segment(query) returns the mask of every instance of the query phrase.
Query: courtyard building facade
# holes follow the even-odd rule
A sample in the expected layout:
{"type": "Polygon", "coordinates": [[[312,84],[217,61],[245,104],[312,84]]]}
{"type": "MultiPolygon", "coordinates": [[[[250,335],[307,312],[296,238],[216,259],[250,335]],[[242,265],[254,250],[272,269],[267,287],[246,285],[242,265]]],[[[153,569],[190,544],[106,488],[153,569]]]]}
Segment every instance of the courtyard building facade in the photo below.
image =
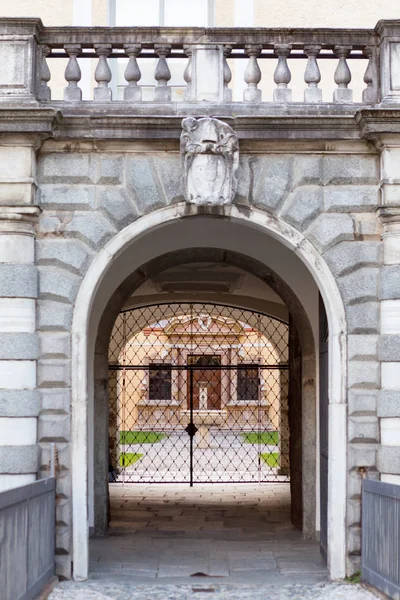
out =
{"type": "Polygon", "coordinates": [[[195,485],[209,481],[290,484],[292,521],[306,539],[319,542],[333,580],[358,572],[361,558],[361,487],[364,476],[400,486],[400,22],[386,20],[369,29],[262,29],[205,27],[217,24],[212,2],[199,3],[199,27],[169,26],[170,3],[156,0],[162,26],[108,27],[45,26],[38,18],[0,18],[0,492],[49,475],[51,443],[58,449],[56,555],[58,576],[80,580],[88,578],[89,535],[105,536],[109,523],[109,484],[174,480],[195,485]]]}

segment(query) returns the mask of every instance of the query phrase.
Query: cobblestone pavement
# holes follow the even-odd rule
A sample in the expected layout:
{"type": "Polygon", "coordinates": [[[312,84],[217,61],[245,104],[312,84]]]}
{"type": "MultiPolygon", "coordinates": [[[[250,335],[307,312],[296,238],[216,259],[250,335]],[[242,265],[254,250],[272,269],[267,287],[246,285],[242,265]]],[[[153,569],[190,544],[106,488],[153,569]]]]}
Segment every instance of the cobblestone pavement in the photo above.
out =
{"type": "Polygon", "coordinates": [[[195,598],[257,600],[301,600],[372,600],[376,597],[361,587],[328,583],[326,567],[321,558],[318,544],[304,539],[289,521],[290,503],[289,484],[233,485],[210,484],[191,487],[186,485],[112,484],[110,488],[112,518],[107,538],[92,538],[90,552],[90,579],[85,583],[63,582],[50,596],[50,600],[129,600],[133,599],[154,600],[195,598]]]}
{"type": "Polygon", "coordinates": [[[203,600],[305,600],[378,600],[378,597],[360,585],[350,585],[333,583],[329,584],[316,584],[311,586],[298,584],[278,586],[231,586],[203,584],[183,585],[159,585],[147,586],[141,585],[133,586],[128,583],[124,583],[113,581],[91,582],[80,584],[67,582],[60,585],[51,595],[49,600],[180,600],[192,599],[203,600]]]}

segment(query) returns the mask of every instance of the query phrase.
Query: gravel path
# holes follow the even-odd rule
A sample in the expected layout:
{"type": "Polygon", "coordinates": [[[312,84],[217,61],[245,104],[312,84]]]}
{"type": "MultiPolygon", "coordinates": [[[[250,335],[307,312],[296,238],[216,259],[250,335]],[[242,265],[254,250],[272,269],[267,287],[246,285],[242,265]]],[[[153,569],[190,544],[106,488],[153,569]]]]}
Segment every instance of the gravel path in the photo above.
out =
{"type": "Polygon", "coordinates": [[[49,600],[185,600],[195,598],[199,600],[268,600],[272,598],[276,600],[376,600],[380,598],[360,585],[352,585],[336,583],[311,585],[257,586],[235,586],[213,585],[208,582],[190,585],[146,585],[135,586],[128,583],[120,583],[113,581],[91,581],[83,583],[64,582],[49,595],[49,600]]]}

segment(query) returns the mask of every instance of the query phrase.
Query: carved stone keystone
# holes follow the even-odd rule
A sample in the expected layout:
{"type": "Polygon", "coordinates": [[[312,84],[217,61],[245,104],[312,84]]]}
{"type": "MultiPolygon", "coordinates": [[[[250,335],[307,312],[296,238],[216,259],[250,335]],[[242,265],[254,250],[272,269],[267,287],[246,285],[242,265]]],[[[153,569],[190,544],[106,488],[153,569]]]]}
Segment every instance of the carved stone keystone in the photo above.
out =
{"type": "Polygon", "coordinates": [[[237,172],[239,160],[239,148],[236,134],[230,126],[215,118],[199,118],[187,117],[182,122],[183,131],[181,135],[181,153],[182,173],[184,194],[187,202],[202,205],[208,204],[215,205],[223,205],[232,203],[237,189],[237,172]]]}

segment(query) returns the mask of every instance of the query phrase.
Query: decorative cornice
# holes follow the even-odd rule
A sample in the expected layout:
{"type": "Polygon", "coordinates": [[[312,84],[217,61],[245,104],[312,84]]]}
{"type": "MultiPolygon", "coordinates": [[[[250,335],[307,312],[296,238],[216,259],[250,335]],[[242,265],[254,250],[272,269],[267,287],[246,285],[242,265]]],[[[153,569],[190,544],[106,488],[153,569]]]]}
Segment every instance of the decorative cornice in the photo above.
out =
{"type": "Polygon", "coordinates": [[[376,212],[381,221],[383,225],[391,225],[393,224],[400,225],[400,205],[385,205],[379,206],[376,210],[376,212]]]}
{"type": "Polygon", "coordinates": [[[375,27],[375,31],[379,37],[393,36],[395,34],[400,31],[400,20],[380,20],[375,27]]]}
{"type": "Polygon", "coordinates": [[[35,105],[30,107],[26,106],[22,108],[12,108],[9,106],[2,106],[0,103],[0,120],[1,144],[24,145],[26,144],[31,145],[36,149],[40,147],[44,140],[56,135],[62,115],[57,109],[48,107],[42,107],[35,105]]]}
{"type": "Polygon", "coordinates": [[[34,236],[35,232],[34,228],[42,209],[36,205],[16,205],[14,206],[0,206],[0,234],[18,234],[34,236]]]}
{"type": "Polygon", "coordinates": [[[56,107],[34,105],[30,107],[16,108],[0,105],[0,129],[2,133],[2,143],[19,143],[19,138],[25,137],[31,145],[33,137],[38,139],[33,143],[38,147],[47,138],[93,140],[97,139],[118,140],[152,140],[179,139],[182,118],[189,116],[214,116],[226,122],[234,128],[241,140],[295,140],[299,141],[344,140],[366,140],[374,142],[378,148],[392,135],[394,144],[400,143],[400,106],[391,108],[382,107],[363,109],[360,104],[345,108],[331,103],[305,109],[304,105],[274,105],[270,103],[253,104],[250,112],[248,103],[223,104],[199,103],[164,104],[138,103],[135,107],[87,102],[79,106],[59,102],[56,107]]]}
{"type": "Polygon", "coordinates": [[[360,129],[361,134],[363,138],[374,142],[378,148],[384,145],[384,138],[390,138],[392,135],[394,141],[398,135],[398,143],[400,146],[400,105],[397,107],[390,108],[384,107],[358,110],[355,115],[355,119],[360,129]]]}
{"type": "Polygon", "coordinates": [[[196,117],[212,116],[226,122],[234,129],[241,140],[354,140],[361,140],[359,129],[354,117],[356,108],[345,109],[332,105],[304,110],[304,106],[274,106],[269,103],[260,103],[251,107],[251,112],[248,104],[215,104],[207,103],[173,105],[160,103],[156,106],[144,102],[133,107],[114,106],[110,103],[94,106],[94,103],[86,103],[82,108],[68,106],[64,104],[59,107],[63,114],[57,133],[57,139],[106,140],[178,140],[180,136],[182,119],[189,116],[196,117]]]}

